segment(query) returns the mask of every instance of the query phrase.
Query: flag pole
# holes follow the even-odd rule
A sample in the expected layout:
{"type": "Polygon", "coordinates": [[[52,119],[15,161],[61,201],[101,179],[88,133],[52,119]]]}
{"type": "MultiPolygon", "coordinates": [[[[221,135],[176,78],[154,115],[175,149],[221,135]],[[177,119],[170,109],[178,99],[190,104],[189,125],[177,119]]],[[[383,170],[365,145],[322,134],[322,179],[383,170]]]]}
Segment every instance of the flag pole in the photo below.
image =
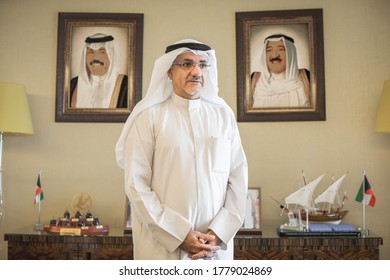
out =
{"type": "Polygon", "coordinates": [[[38,205],[38,222],[37,224],[39,227],[40,223],[40,216],[41,204],[39,200],[38,205]]]}
{"type": "MultiPolygon", "coordinates": [[[[38,224],[40,227],[40,219],[41,205],[41,199],[39,199],[38,206],[38,224]]],[[[41,169],[39,172],[40,181],[42,179],[41,176],[41,169]]]]}
{"type": "Polygon", "coordinates": [[[362,217],[362,226],[364,231],[365,229],[365,178],[366,172],[364,169],[363,174],[363,195],[362,212],[363,210],[362,217]]]}
{"type": "MultiPolygon", "coordinates": [[[[41,199],[39,199],[38,202],[38,221],[36,225],[35,226],[34,230],[39,231],[43,229],[43,228],[40,222],[41,205],[41,199]]],[[[40,181],[41,179],[41,172],[42,172],[40,169],[38,177],[40,181]]]]}
{"type": "MultiPolygon", "coordinates": [[[[42,224],[41,223],[41,201],[39,198],[38,211],[38,225],[42,224]]],[[[39,170],[39,179],[43,180],[42,179],[42,170],[39,170]]]]}
{"type": "Polygon", "coordinates": [[[365,181],[366,175],[366,170],[364,170],[363,173],[363,193],[362,210],[362,237],[364,237],[368,236],[368,232],[366,228],[365,221],[366,219],[365,214],[366,198],[365,193],[366,185],[365,187],[366,179],[365,181]]]}

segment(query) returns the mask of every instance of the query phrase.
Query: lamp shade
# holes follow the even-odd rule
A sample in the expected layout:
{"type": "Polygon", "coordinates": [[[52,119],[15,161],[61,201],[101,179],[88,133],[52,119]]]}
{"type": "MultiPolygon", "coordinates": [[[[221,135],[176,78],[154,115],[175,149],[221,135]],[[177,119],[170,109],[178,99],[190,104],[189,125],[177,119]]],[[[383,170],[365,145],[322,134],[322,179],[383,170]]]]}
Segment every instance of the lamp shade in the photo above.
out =
{"type": "Polygon", "coordinates": [[[8,83],[0,83],[0,132],[6,133],[17,134],[33,134],[34,132],[31,117],[26,91],[23,85],[8,83]]]}
{"type": "Polygon", "coordinates": [[[384,82],[384,84],[382,94],[377,114],[377,118],[376,123],[375,132],[390,133],[390,80],[388,80],[384,82]]]}

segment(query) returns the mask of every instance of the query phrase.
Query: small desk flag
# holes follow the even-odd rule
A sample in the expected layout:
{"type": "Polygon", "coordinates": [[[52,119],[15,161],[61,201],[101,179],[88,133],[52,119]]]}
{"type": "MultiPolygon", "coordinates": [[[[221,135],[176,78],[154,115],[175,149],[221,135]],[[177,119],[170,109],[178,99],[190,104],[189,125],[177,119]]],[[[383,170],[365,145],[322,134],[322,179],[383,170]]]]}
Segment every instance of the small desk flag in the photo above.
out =
{"type": "Polygon", "coordinates": [[[35,194],[34,205],[38,204],[40,201],[44,199],[44,195],[41,187],[41,181],[40,177],[41,175],[39,172],[38,176],[36,189],[35,194]]]}
{"type": "Polygon", "coordinates": [[[366,176],[364,174],[364,179],[360,187],[356,197],[355,200],[355,201],[363,203],[363,198],[365,203],[365,204],[370,206],[373,207],[375,206],[376,198],[374,193],[366,176]]]}

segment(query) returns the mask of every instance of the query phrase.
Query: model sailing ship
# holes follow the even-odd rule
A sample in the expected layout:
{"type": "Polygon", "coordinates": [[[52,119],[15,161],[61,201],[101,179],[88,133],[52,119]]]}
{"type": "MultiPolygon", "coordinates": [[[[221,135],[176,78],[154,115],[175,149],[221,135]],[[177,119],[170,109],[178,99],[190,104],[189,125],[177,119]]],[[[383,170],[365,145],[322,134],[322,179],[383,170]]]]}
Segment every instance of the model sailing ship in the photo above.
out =
{"type": "Polygon", "coordinates": [[[304,185],[284,199],[284,205],[280,204],[280,206],[283,210],[283,212],[288,213],[289,220],[289,224],[282,225],[281,228],[288,229],[296,229],[301,230],[308,227],[308,222],[317,223],[325,223],[340,224],[343,218],[347,215],[348,211],[343,209],[344,203],[346,198],[345,193],[341,200],[338,194],[339,190],[347,174],[347,173],[342,176],[337,180],[332,182],[329,187],[314,199],[313,198],[315,190],[326,174],[326,172],[307,184],[304,177],[304,185]],[[306,226],[303,225],[306,220],[306,226]]]}

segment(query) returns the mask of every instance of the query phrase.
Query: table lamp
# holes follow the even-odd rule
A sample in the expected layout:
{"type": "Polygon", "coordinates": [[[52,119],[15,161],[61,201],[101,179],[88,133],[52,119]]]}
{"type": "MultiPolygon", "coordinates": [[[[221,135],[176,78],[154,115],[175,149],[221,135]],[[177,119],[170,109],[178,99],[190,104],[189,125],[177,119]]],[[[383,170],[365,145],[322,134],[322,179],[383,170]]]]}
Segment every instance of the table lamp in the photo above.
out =
{"type": "MultiPolygon", "coordinates": [[[[11,134],[12,135],[30,135],[34,133],[32,124],[27,95],[25,88],[23,85],[8,83],[0,83],[0,207],[5,203],[2,185],[2,171],[3,173],[2,161],[3,135],[11,134]]],[[[1,208],[0,208],[0,214],[2,214],[1,208]]]]}
{"type": "Polygon", "coordinates": [[[384,133],[390,133],[390,80],[388,80],[384,82],[384,84],[381,98],[377,115],[375,130],[375,132],[384,133]]]}

